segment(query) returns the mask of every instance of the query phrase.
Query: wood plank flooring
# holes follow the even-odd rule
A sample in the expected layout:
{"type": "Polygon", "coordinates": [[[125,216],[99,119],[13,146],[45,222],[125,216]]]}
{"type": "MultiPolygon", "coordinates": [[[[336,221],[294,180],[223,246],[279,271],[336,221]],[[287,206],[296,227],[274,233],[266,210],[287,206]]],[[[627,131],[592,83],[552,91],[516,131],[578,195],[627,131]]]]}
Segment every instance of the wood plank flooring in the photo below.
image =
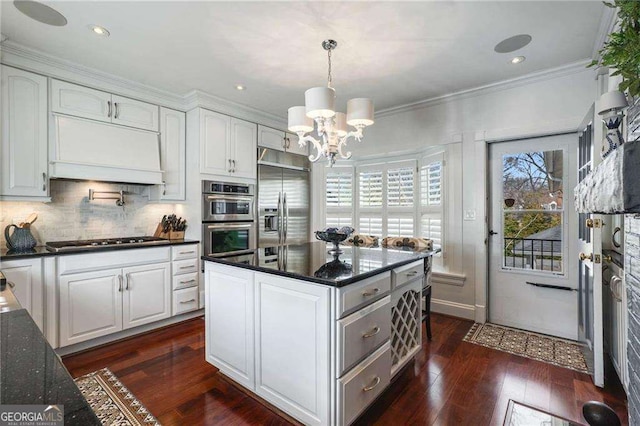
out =
{"type": "MultiPolygon", "coordinates": [[[[626,397],[618,380],[609,380],[606,389],[595,388],[587,375],[461,341],[473,323],[464,320],[432,314],[433,341],[424,341],[423,348],[412,365],[405,369],[391,386],[356,423],[362,425],[430,424],[439,425],[502,425],[509,398],[584,424],[581,414],[582,403],[591,400],[603,401],[615,409],[623,423],[627,424],[626,397]]],[[[204,360],[204,321],[199,318],[144,335],[62,359],[74,378],[107,366],[164,425],[242,425],[246,424],[277,425],[291,423],[271,409],[241,391],[218,374],[216,369],[204,360]]],[[[608,371],[608,379],[616,373],[608,371]]]]}

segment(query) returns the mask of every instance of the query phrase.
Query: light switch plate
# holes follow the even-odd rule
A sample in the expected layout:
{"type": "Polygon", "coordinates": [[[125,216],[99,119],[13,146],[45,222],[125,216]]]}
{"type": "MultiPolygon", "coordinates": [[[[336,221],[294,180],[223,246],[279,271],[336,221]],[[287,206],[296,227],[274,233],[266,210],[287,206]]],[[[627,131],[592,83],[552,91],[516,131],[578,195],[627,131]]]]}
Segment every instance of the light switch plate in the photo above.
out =
{"type": "Polygon", "coordinates": [[[476,211],[474,210],[465,210],[464,213],[464,220],[467,221],[472,221],[476,219],[476,211]]]}

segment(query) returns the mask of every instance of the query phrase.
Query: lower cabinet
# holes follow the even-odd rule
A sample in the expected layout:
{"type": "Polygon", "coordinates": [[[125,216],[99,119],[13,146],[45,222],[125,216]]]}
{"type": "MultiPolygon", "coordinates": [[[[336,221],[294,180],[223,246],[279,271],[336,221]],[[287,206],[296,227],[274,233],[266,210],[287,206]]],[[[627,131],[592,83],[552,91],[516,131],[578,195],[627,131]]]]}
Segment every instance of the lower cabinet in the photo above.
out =
{"type": "Polygon", "coordinates": [[[169,262],[133,267],[108,269],[91,272],[69,274],[60,276],[59,280],[60,298],[60,347],[67,346],[166,318],[171,315],[171,283],[169,262]]]}
{"type": "Polygon", "coordinates": [[[44,329],[44,283],[42,263],[42,259],[38,258],[34,259],[24,259],[5,261],[2,262],[0,269],[5,275],[7,279],[13,286],[13,292],[21,306],[27,310],[42,332],[44,329]]]}
{"type": "Polygon", "coordinates": [[[254,294],[253,273],[221,266],[214,268],[207,268],[205,272],[208,285],[205,289],[206,347],[206,360],[213,364],[228,376],[240,384],[251,390],[255,390],[254,359],[254,294]]]}
{"type": "Polygon", "coordinates": [[[330,347],[329,343],[330,329],[329,313],[331,288],[327,286],[311,284],[302,285],[297,281],[266,274],[256,273],[255,278],[255,318],[256,394],[308,425],[326,425],[329,421],[330,347]]]}

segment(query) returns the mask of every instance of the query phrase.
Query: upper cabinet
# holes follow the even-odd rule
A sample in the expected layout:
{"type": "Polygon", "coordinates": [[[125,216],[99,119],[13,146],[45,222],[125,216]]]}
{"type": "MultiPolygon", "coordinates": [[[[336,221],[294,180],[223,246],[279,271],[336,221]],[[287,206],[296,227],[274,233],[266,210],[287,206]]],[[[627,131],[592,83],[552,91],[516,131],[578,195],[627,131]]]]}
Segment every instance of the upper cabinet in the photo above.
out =
{"type": "Polygon", "coordinates": [[[51,87],[51,108],[54,112],[111,123],[147,130],[158,131],[159,117],[159,111],[158,106],[93,89],[57,80],[52,80],[51,87]]]}
{"type": "Polygon", "coordinates": [[[308,146],[300,147],[298,144],[298,137],[294,134],[270,128],[265,126],[259,125],[258,128],[258,145],[264,147],[286,152],[302,155],[308,155],[308,146]]]}
{"type": "Polygon", "coordinates": [[[163,172],[163,184],[154,187],[150,189],[150,199],[156,201],[185,201],[186,179],[186,162],[185,158],[186,150],[186,118],[185,113],[161,107],[160,110],[160,150],[161,168],[163,172]]]}
{"type": "Polygon", "coordinates": [[[203,109],[197,109],[189,113],[192,117],[197,118],[198,126],[194,129],[191,124],[190,129],[198,133],[200,148],[200,172],[204,174],[252,179],[256,179],[257,147],[257,128],[255,124],[203,109]]]}
{"type": "Polygon", "coordinates": [[[1,134],[2,172],[0,190],[0,198],[7,199],[29,197],[23,199],[43,198],[48,196],[47,111],[47,77],[5,66],[1,66],[1,134]]]}
{"type": "Polygon", "coordinates": [[[151,104],[123,97],[115,95],[112,95],[113,112],[112,123],[124,125],[148,130],[157,131],[159,119],[158,112],[158,106],[151,104]]]}

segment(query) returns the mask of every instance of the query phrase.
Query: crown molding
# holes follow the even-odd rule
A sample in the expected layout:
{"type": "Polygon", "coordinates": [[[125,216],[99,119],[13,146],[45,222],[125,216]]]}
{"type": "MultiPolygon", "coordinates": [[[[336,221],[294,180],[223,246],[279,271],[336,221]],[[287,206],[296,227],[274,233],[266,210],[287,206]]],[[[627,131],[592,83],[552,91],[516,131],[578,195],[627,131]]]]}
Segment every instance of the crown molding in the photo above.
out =
{"type": "Polygon", "coordinates": [[[558,67],[531,73],[526,75],[481,86],[474,88],[448,94],[406,104],[384,109],[376,112],[376,118],[388,116],[450,102],[495,92],[519,87],[538,82],[570,75],[585,71],[590,60],[588,59],[578,61],[558,67]]]}
{"type": "Polygon", "coordinates": [[[608,38],[609,34],[614,31],[617,21],[617,8],[608,7],[603,5],[603,9],[598,30],[592,52],[592,59],[596,60],[600,58],[599,52],[603,47],[608,38]]]}
{"type": "Polygon", "coordinates": [[[286,128],[286,118],[252,107],[232,101],[198,90],[192,90],[183,96],[185,109],[189,110],[200,107],[236,117],[241,119],[259,122],[261,124],[283,130],[286,128]]]}
{"type": "Polygon", "coordinates": [[[286,119],[282,117],[248,106],[241,104],[198,90],[193,90],[183,95],[178,94],[142,83],[124,78],[89,67],[75,63],[17,43],[10,40],[5,40],[0,47],[0,63],[51,77],[129,97],[182,111],[186,111],[199,107],[205,108],[246,120],[281,129],[286,128],[286,119]]]}

